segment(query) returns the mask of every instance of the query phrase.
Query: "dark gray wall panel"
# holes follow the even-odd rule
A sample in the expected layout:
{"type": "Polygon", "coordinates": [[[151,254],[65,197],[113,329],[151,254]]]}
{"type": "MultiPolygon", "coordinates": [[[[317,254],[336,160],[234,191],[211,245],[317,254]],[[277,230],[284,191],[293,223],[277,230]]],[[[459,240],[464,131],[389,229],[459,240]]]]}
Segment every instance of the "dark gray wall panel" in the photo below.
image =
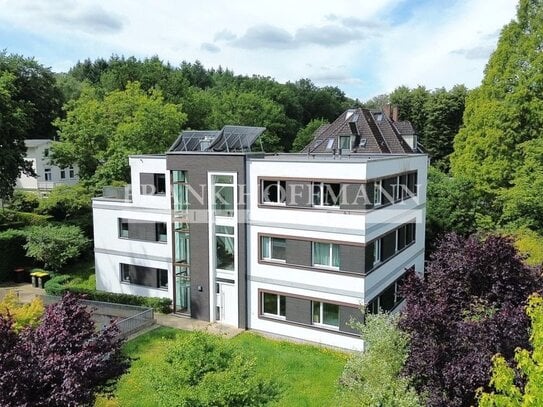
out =
{"type": "Polygon", "coordinates": [[[312,255],[311,251],[312,249],[310,241],[299,240],[295,239],[286,239],[286,260],[287,264],[310,266],[312,265],[312,255]]]}
{"type": "Polygon", "coordinates": [[[373,207],[373,183],[368,184],[342,184],[342,191],[346,195],[342,197],[340,204],[340,208],[348,210],[351,209],[353,210],[368,209],[373,207]]]}
{"type": "Polygon", "coordinates": [[[246,188],[245,155],[239,154],[228,155],[216,154],[167,154],[167,169],[187,171],[188,184],[199,194],[203,193],[203,198],[189,192],[189,209],[198,211],[199,222],[189,222],[191,261],[191,315],[196,319],[209,320],[211,311],[209,305],[209,255],[208,251],[209,230],[207,222],[208,189],[207,180],[207,172],[236,172],[238,179],[238,208],[240,217],[238,227],[238,320],[240,328],[246,328],[247,301],[246,250],[246,226],[244,220],[245,200],[246,188]],[[198,286],[203,287],[201,292],[197,291],[198,286]]]}
{"type": "Polygon", "coordinates": [[[140,193],[145,195],[146,194],[153,194],[154,190],[154,174],[152,173],[140,173],[140,193]]]}
{"type": "Polygon", "coordinates": [[[339,306],[339,327],[340,331],[352,333],[360,333],[355,329],[354,329],[349,325],[352,319],[359,322],[363,322],[363,315],[360,309],[352,307],[344,306],[339,306]]]}
{"type": "Polygon", "coordinates": [[[365,270],[366,272],[370,271],[373,267],[374,259],[375,261],[374,254],[375,246],[375,242],[371,242],[364,247],[365,256],[364,254],[365,266],[365,270]]]}
{"type": "Polygon", "coordinates": [[[301,323],[306,324],[311,324],[311,301],[307,299],[296,298],[292,297],[286,297],[286,319],[289,321],[301,323]]]}
{"type": "Polygon", "coordinates": [[[286,182],[286,206],[308,207],[312,207],[312,183],[307,181],[301,181],[291,180],[286,182]]]}
{"type": "Polygon", "coordinates": [[[365,261],[364,256],[364,248],[360,246],[344,245],[340,245],[340,270],[359,273],[363,273],[365,269],[364,266],[365,261]]]}

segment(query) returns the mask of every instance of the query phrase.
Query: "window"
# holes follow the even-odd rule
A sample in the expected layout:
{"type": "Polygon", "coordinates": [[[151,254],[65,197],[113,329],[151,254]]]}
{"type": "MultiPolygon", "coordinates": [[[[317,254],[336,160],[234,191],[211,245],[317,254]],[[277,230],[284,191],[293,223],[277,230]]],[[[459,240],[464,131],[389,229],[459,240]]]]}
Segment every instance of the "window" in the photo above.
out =
{"type": "Polygon", "coordinates": [[[381,188],[382,190],[382,185],[381,180],[378,180],[374,182],[374,206],[378,206],[382,204],[382,193],[381,188]]]}
{"type": "Polygon", "coordinates": [[[401,250],[412,243],[415,239],[415,223],[409,223],[397,229],[397,250],[401,250]]]}
{"type": "Polygon", "coordinates": [[[168,273],[167,269],[163,269],[120,263],[120,276],[121,282],[126,283],[154,288],[167,288],[168,282],[168,273]]]}
{"type": "Polygon", "coordinates": [[[154,174],[154,180],[155,194],[159,195],[160,194],[165,194],[166,192],[166,185],[165,174],[154,174]]]}
{"type": "Polygon", "coordinates": [[[318,301],[312,301],[312,323],[318,325],[323,325],[336,328],[339,328],[339,306],[335,304],[326,303],[318,301]]]}
{"type": "Polygon", "coordinates": [[[284,238],[280,238],[263,236],[261,243],[261,258],[267,260],[286,261],[286,241],[284,238]]]}
{"type": "Polygon", "coordinates": [[[331,150],[333,146],[334,142],[334,138],[329,138],[327,142],[326,149],[327,150],[331,150]]]}
{"type": "Polygon", "coordinates": [[[286,201],[286,181],[272,180],[262,180],[261,202],[268,204],[284,204],[286,201]]]}
{"type": "Polygon", "coordinates": [[[406,199],[407,195],[406,189],[407,187],[407,176],[408,175],[404,174],[397,177],[396,191],[395,196],[396,200],[406,199]]]}
{"type": "Polygon", "coordinates": [[[129,221],[126,219],[120,218],[118,219],[119,225],[119,237],[124,238],[128,238],[129,236],[129,221]]]}
{"type": "Polygon", "coordinates": [[[286,317],[286,297],[281,295],[268,293],[262,293],[262,313],[266,315],[281,317],[286,317]]]}
{"type": "Polygon", "coordinates": [[[52,177],[51,168],[45,168],[44,171],[44,177],[45,181],[51,181],[52,179],[52,177]]]}
{"type": "Polygon", "coordinates": [[[166,223],[162,222],[159,222],[155,224],[156,232],[156,241],[163,242],[167,242],[167,227],[166,223]]]}
{"type": "Polygon", "coordinates": [[[339,141],[340,139],[340,149],[344,150],[345,149],[350,150],[351,148],[351,136],[349,135],[345,136],[340,136],[339,141]]]}
{"type": "Polygon", "coordinates": [[[45,159],[46,158],[49,157],[49,152],[50,152],[49,148],[45,148],[44,151],[43,155],[45,159]]]}
{"type": "Polygon", "coordinates": [[[60,172],[60,177],[61,179],[65,179],[66,177],[66,171],[65,169],[61,169],[60,172]]]}
{"type": "Polygon", "coordinates": [[[380,262],[381,260],[381,239],[378,239],[374,241],[374,261],[373,263],[374,265],[380,262]]]}
{"type": "Polygon", "coordinates": [[[168,287],[168,271],[165,269],[157,269],[158,279],[158,287],[160,288],[167,289],[168,287]]]}
{"type": "Polygon", "coordinates": [[[216,268],[218,269],[232,271],[235,269],[234,227],[217,225],[215,233],[216,237],[216,268]]]}
{"type": "Polygon", "coordinates": [[[166,191],[166,175],[162,173],[140,173],[140,193],[143,195],[164,195],[166,191]]]}
{"type": "Polygon", "coordinates": [[[74,169],[75,168],[71,167],[69,169],[69,177],[70,179],[74,179],[75,178],[75,174],[74,169]]]}
{"type": "Polygon", "coordinates": [[[230,175],[213,175],[212,179],[214,186],[214,210],[216,216],[233,217],[234,215],[234,190],[233,181],[234,177],[230,175]]]}
{"type": "Polygon", "coordinates": [[[407,188],[411,194],[411,196],[413,196],[417,195],[417,172],[412,172],[407,175],[407,188]]]}
{"type": "Polygon", "coordinates": [[[318,182],[313,184],[313,202],[314,206],[335,206],[335,207],[339,206],[341,197],[341,184],[337,183],[328,183],[318,182]]]}
{"type": "Polygon", "coordinates": [[[366,312],[372,313],[374,314],[380,311],[387,312],[393,310],[403,299],[400,293],[400,290],[405,274],[382,291],[379,295],[368,303],[366,307],[366,312]]]}
{"type": "Polygon", "coordinates": [[[339,245],[330,243],[313,242],[313,265],[334,268],[339,268],[340,264],[339,245]]]}
{"type": "Polygon", "coordinates": [[[175,230],[175,263],[188,264],[190,263],[190,257],[189,234],[184,231],[175,230]]]}

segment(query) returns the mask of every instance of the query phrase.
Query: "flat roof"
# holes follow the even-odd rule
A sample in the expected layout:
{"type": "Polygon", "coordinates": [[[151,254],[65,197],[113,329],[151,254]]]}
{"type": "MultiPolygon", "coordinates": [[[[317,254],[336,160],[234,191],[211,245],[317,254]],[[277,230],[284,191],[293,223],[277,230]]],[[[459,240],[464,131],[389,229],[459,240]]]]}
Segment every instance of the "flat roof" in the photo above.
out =
{"type": "Polygon", "coordinates": [[[408,153],[404,154],[386,154],[382,153],[370,154],[337,154],[335,155],[327,153],[318,154],[296,153],[277,153],[279,154],[268,155],[256,158],[251,158],[252,160],[271,161],[296,162],[341,162],[364,163],[371,161],[375,161],[392,160],[401,158],[420,157],[427,157],[427,154],[408,153]]]}

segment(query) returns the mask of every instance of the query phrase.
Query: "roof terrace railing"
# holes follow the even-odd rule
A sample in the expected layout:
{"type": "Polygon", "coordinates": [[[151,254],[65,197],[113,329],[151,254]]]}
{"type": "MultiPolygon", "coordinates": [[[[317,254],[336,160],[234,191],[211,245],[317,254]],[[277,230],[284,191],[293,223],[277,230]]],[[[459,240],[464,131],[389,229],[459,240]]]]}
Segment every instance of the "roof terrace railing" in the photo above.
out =
{"type": "Polygon", "coordinates": [[[130,184],[122,187],[109,186],[103,187],[102,194],[102,198],[107,199],[130,201],[132,200],[132,189],[130,184]]]}

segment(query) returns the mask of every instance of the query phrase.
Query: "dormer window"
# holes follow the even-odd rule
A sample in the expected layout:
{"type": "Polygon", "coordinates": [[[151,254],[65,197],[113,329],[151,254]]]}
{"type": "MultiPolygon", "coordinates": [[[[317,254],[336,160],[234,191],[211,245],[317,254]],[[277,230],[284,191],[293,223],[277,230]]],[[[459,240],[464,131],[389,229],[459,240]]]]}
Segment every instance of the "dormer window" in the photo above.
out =
{"type": "Polygon", "coordinates": [[[350,135],[346,135],[344,136],[340,136],[339,139],[340,149],[345,150],[350,150],[351,148],[351,137],[350,135]]]}

